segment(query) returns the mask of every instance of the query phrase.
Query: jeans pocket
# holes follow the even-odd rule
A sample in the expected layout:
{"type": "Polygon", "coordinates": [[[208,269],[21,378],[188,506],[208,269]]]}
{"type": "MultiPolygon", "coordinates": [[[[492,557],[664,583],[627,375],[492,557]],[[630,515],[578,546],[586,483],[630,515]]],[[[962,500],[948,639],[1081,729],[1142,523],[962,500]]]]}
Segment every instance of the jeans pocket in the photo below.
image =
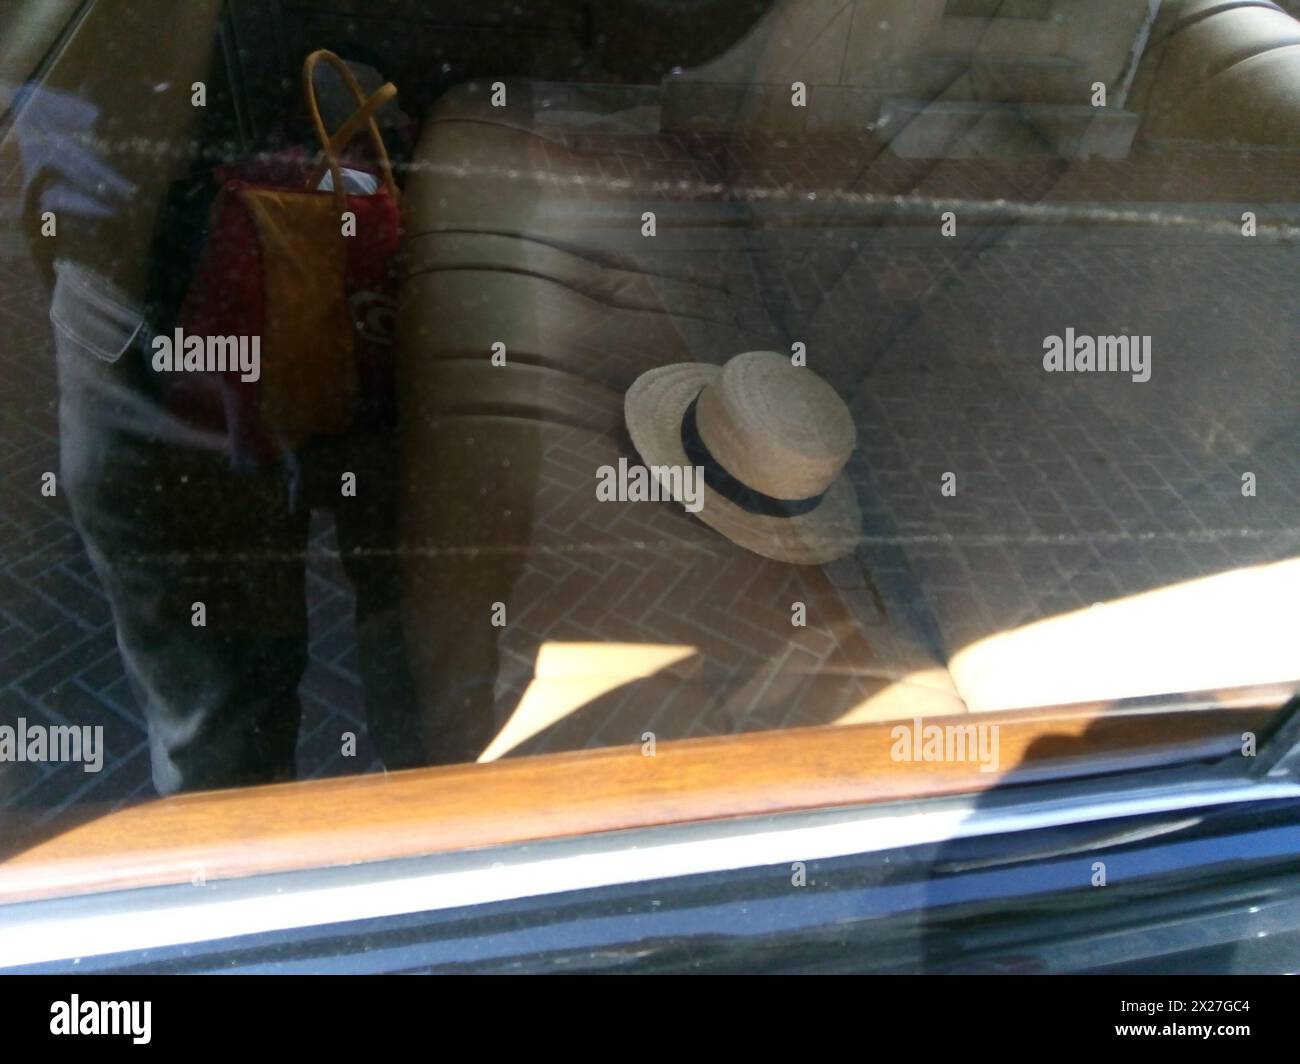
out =
{"type": "Polygon", "coordinates": [[[68,355],[89,356],[103,363],[116,363],[141,334],[145,326],[144,313],[113,284],[92,270],[67,260],[59,260],[55,265],[57,277],[49,316],[54,326],[57,353],[61,359],[68,355]]]}

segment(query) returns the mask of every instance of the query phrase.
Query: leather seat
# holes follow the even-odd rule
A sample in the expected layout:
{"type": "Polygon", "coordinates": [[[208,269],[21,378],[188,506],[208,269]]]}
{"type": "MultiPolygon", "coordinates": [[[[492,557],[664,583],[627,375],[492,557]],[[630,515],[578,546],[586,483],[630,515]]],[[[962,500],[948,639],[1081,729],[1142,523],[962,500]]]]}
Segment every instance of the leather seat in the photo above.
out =
{"type": "MultiPolygon", "coordinates": [[[[399,327],[402,369],[408,643],[425,705],[438,718],[433,729],[466,756],[640,741],[647,730],[663,738],[799,724],[964,711],[943,668],[921,639],[885,627],[860,564],[850,559],[833,574],[781,565],[742,551],[670,504],[596,501],[596,470],[638,460],[622,426],[622,394],[638,375],[656,366],[695,359],[679,325],[686,320],[710,334],[715,362],[754,346],[725,283],[687,255],[677,268],[651,263],[641,229],[642,201],[619,188],[619,151],[551,134],[546,123],[547,87],[510,85],[505,109],[486,105],[487,85],[469,86],[447,98],[427,120],[406,198],[407,240],[399,327]],[[808,604],[807,628],[791,625],[791,604],[808,604]],[[489,623],[497,602],[506,610],[504,628],[489,623]],[[491,365],[496,343],[505,344],[506,366],[491,365]]],[[[676,140],[654,138],[661,163],[698,167],[676,140]]],[[[699,203],[654,201],[664,228],[699,203]]]]}
{"type": "Polygon", "coordinates": [[[1233,0],[1173,0],[1162,5],[1134,93],[1135,104],[1145,113],[1143,132],[1147,138],[1223,141],[1294,148],[1297,140],[1297,117],[1300,113],[1300,22],[1266,0],[1244,3],[1233,0]]]}
{"type": "MultiPolygon", "coordinates": [[[[408,638],[424,703],[459,757],[552,749],[808,723],[897,718],[1170,694],[1189,678],[1205,688],[1287,680],[1271,617],[1249,611],[1260,582],[1295,574],[1292,566],[1155,595],[1077,620],[1067,609],[1036,625],[1042,602],[975,568],[975,596],[932,566],[923,534],[895,566],[883,548],[820,569],[783,566],[743,552],[670,504],[596,502],[595,475],[600,465],[639,461],[622,428],[622,394],[640,372],[687,359],[720,363],[742,350],[789,347],[780,303],[766,277],[742,279],[733,268],[750,247],[789,249],[778,297],[813,301],[811,337],[824,355],[817,365],[854,407],[865,454],[876,455],[875,420],[889,404],[914,404],[908,418],[936,436],[941,422],[918,398],[935,382],[933,353],[921,367],[872,365],[869,355],[886,325],[930,351],[952,351],[957,392],[978,345],[999,333],[971,325],[970,309],[988,300],[988,275],[971,268],[953,313],[923,305],[932,282],[922,277],[911,317],[863,320],[862,331],[845,333],[844,305],[862,291],[853,261],[817,281],[826,216],[810,203],[777,214],[733,201],[735,187],[796,178],[807,160],[763,127],[762,107],[746,114],[743,135],[716,138],[662,129],[647,117],[642,89],[509,82],[504,107],[493,107],[489,83],[463,86],[427,116],[406,197],[407,255],[400,316],[408,638]],[[1133,649],[1134,626],[1163,628],[1163,647],[1195,647],[1200,667],[1182,671],[1175,651],[1144,657],[1133,649]],[[789,624],[795,601],[810,605],[806,630],[789,624]],[[1206,616],[1235,617],[1206,641],[1206,616]],[[657,238],[641,235],[646,210],[656,212],[657,238]],[[496,344],[504,344],[506,366],[491,365],[496,344]]],[[[1298,125],[1290,100],[1300,74],[1268,60],[1283,94],[1252,103],[1233,97],[1241,117],[1193,123],[1191,109],[1163,104],[1224,76],[1194,56],[1193,40],[1163,15],[1136,81],[1154,135],[1186,130],[1213,141],[1243,131],[1268,144],[1298,125]]],[[[1258,41],[1284,42],[1292,29],[1251,5],[1204,5],[1197,9],[1223,55],[1256,54],[1258,41]]],[[[908,509],[868,495],[867,481],[916,494],[915,480],[865,476],[860,465],[854,473],[868,514],[868,538],[891,539],[872,522],[908,509]]],[[[890,157],[882,142],[859,132],[843,169],[850,192],[890,157]]],[[[1016,401],[1048,421],[1063,400],[1039,376],[1015,378],[1016,401]]],[[[896,191],[951,195],[953,170],[936,161],[896,191]]],[[[793,0],[759,27],[770,38],[827,6],[793,0]]],[[[747,58],[757,47],[746,38],[731,65],[766,83],[747,58]]],[[[1052,176],[1063,189],[1079,171],[1071,163],[1052,176]]]]}

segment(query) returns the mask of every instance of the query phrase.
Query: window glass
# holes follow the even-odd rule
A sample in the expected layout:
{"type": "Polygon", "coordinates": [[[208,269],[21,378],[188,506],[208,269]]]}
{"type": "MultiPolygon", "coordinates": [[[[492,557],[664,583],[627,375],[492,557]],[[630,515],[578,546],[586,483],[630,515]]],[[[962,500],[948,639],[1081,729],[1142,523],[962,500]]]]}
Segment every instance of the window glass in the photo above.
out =
{"type": "Polygon", "coordinates": [[[299,3],[32,0],[0,10],[0,357],[3,361],[0,794],[14,840],[62,812],[190,791],[570,751],[811,726],[996,721],[1009,712],[1077,707],[1280,705],[1300,681],[1293,604],[1300,594],[1300,485],[1296,181],[1300,133],[1300,22],[1274,4],[739,0],[449,4],[443,0],[305,0],[299,3]]]}

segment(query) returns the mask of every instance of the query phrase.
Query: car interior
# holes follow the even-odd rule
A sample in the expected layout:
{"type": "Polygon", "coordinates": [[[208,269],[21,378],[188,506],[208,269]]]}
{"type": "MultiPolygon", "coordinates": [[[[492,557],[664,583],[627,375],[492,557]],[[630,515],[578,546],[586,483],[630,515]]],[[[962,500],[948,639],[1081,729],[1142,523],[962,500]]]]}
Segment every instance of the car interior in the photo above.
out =
{"type": "MultiPolygon", "coordinates": [[[[49,308],[61,261],[73,259],[142,304],[170,265],[157,251],[177,190],[218,164],[317,145],[302,97],[303,58],[327,48],[348,64],[365,96],[390,81],[398,94],[370,114],[401,193],[394,345],[396,417],[381,455],[359,474],[360,498],[380,482],[394,501],[393,593],[359,625],[331,517],[312,517],[305,589],[311,627],[295,756],[302,780],[368,772],[386,761],[365,738],[366,642],[402,644],[419,740],[401,765],[483,763],[596,749],[819,728],[952,719],[1055,721],[1074,713],[1176,717],[1229,706],[1274,712],[1300,690],[1300,431],[1297,176],[1300,172],[1300,10],[1266,0],[657,0],[447,3],[442,0],[17,0],[0,6],[0,169],[6,492],[4,716],[107,725],[110,772],[13,765],[2,801],[46,834],[55,814],[151,799],[151,741],[119,657],[117,624],[62,498],[36,491],[61,438],[49,308]],[[599,496],[600,469],[654,462],[629,434],[632,388],[645,374],[680,365],[722,368],[748,352],[771,352],[829,385],[851,418],[853,445],[842,466],[861,531],[838,557],[801,565],[749,549],[674,502],[599,496]],[[121,211],[99,213],[49,193],[60,165],[128,191],[121,211]],[[1079,337],[1133,361],[1074,364],[1079,337]],[[68,218],[55,239],[42,235],[49,210],[68,218]],[[362,733],[361,757],[349,754],[339,734],[362,733]],[[1072,351],[1060,368],[1046,357],[1054,342],[1072,351]]],[[[343,126],[354,103],[325,70],[314,84],[329,129],[343,126]]],[[[139,329],[139,317],[77,342],[120,352],[139,329]]],[[[282,314],[318,301],[307,274],[283,290],[282,314]]],[[[345,164],[376,173],[373,144],[359,137],[345,164]]],[[[203,503],[222,516],[246,505],[234,488],[203,503]]]]}

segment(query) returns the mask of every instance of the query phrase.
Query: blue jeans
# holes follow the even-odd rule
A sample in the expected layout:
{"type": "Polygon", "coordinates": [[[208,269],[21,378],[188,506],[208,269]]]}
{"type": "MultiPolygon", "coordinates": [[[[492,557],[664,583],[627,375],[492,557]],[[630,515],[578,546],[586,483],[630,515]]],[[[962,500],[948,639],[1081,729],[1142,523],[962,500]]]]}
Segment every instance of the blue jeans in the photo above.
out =
{"type": "Polygon", "coordinates": [[[60,384],[61,483],[95,569],[111,602],[123,664],[148,724],[154,785],[161,794],[292,779],[300,712],[297,688],[307,662],[306,556],[310,505],[332,505],[344,568],[355,589],[359,660],[371,737],[389,769],[421,764],[425,747],[410,684],[399,617],[400,561],[395,550],[397,453],[392,433],[369,433],[325,439],[300,451],[294,485],[280,466],[235,471],[221,439],[192,429],[163,411],[149,364],[142,314],[109,283],[84,268],[60,261],[52,306],[60,384]],[[341,495],[342,472],[356,473],[356,497],[341,495]]]}

